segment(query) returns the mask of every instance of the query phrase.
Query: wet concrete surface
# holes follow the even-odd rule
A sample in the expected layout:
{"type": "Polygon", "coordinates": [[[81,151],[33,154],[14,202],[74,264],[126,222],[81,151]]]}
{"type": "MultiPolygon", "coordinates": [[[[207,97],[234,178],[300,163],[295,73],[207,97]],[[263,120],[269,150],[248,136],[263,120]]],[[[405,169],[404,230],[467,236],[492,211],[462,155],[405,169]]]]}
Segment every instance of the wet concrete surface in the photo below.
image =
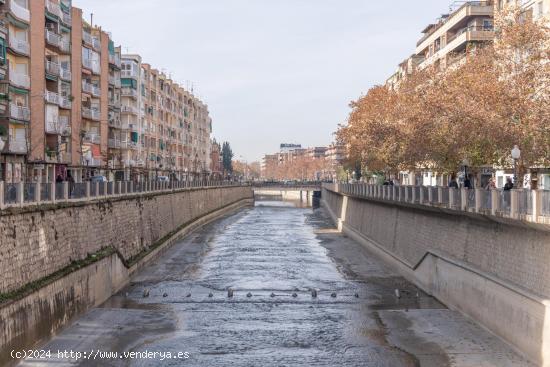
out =
{"type": "Polygon", "coordinates": [[[287,203],[260,202],[258,206],[209,225],[187,237],[136,276],[130,285],[99,307],[92,310],[45,345],[43,349],[87,352],[86,359],[56,358],[55,353],[50,360],[25,360],[21,366],[160,366],[371,366],[375,367],[428,366],[498,367],[531,365],[493,336],[423,292],[390,269],[358,244],[338,233],[322,209],[296,208],[287,203]],[[121,352],[171,352],[173,358],[125,358],[121,352]],[[119,352],[108,359],[97,354],[97,350],[119,352]],[[175,356],[186,351],[189,356],[175,356]]]}

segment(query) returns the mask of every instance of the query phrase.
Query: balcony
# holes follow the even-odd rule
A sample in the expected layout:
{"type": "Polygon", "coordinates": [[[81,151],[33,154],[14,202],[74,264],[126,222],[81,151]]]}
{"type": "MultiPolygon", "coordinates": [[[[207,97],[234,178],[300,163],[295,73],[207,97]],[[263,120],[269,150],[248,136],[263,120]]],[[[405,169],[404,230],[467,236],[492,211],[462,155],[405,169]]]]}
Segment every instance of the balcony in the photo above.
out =
{"type": "Polygon", "coordinates": [[[47,60],[45,62],[45,69],[47,74],[58,76],[60,75],[60,67],[58,63],[47,60]]]}
{"type": "Polygon", "coordinates": [[[20,120],[29,121],[30,119],[30,110],[28,107],[20,106],[15,105],[17,104],[10,103],[10,117],[16,119],[20,120]]]}
{"type": "Polygon", "coordinates": [[[110,74],[109,79],[109,84],[114,86],[115,88],[119,88],[121,87],[121,83],[120,78],[119,78],[115,76],[111,76],[110,74]]]}
{"type": "Polygon", "coordinates": [[[84,43],[88,45],[93,47],[93,40],[91,34],[85,31],[83,31],[82,35],[82,39],[84,43]]]}
{"type": "Polygon", "coordinates": [[[101,50],[101,44],[100,39],[96,37],[92,37],[92,47],[97,50],[101,50]]]}
{"type": "Polygon", "coordinates": [[[10,0],[10,12],[17,18],[26,22],[30,22],[30,13],[29,9],[23,7],[18,4],[13,0],[10,0]]]}
{"type": "Polygon", "coordinates": [[[444,47],[439,50],[419,64],[418,67],[421,70],[433,64],[438,60],[444,58],[445,56],[462,49],[467,42],[474,41],[491,41],[494,37],[494,31],[492,27],[482,27],[470,26],[472,27],[467,27],[460,30],[454,35],[448,38],[447,43],[444,47]]]}
{"type": "Polygon", "coordinates": [[[52,1],[48,0],[46,0],[46,8],[49,13],[58,17],[61,18],[61,9],[58,3],[53,3],[52,1]]]}
{"type": "Polygon", "coordinates": [[[72,131],[69,118],[68,116],[59,116],[59,121],[60,131],[61,135],[68,136],[70,136],[72,131]]]}
{"type": "Polygon", "coordinates": [[[133,106],[132,106],[125,105],[121,106],[121,113],[137,115],[138,114],[138,110],[137,108],[133,106]]]}
{"type": "Polygon", "coordinates": [[[28,150],[27,147],[27,143],[26,139],[14,139],[10,138],[8,142],[7,151],[7,152],[11,153],[20,154],[26,154],[28,150]]]}
{"type": "Polygon", "coordinates": [[[89,143],[96,144],[100,144],[101,142],[101,138],[99,134],[90,132],[86,132],[83,138],[83,141],[89,143]]]}
{"type": "Polygon", "coordinates": [[[121,92],[121,96],[124,97],[131,97],[135,99],[139,98],[138,97],[138,94],[136,90],[132,88],[124,87],[126,88],[122,88],[121,92]]]}
{"type": "Polygon", "coordinates": [[[83,92],[85,92],[94,96],[99,97],[100,95],[100,88],[97,86],[91,83],[89,83],[84,80],[82,82],[82,88],[83,92]]]}
{"type": "Polygon", "coordinates": [[[51,45],[55,47],[59,47],[61,42],[61,36],[47,29],[45,29],[45,37],[47,44],[51,45]]]}
{"type": "Polygon", "coordinates": [[[82,117],[86,118],[87,119],[100,121],[100,111],[97,109],[92,109],[84,107],[82,107],[82,117]]]}
{"type": "Polygon", "coordinates": [[[61,18],[62,22],[70,26],[72,23],[72,18],[70,14],[63,12],[62,11],[61,18]]]}
{"type": "Polygon", "coordinates": [[[109,139],[108,142],[108,147],[112,149],[119,149],[120,147],[120,140],[114,139],[109,139]]]}
{"type": "Polygon", "coordinates": [[[44,96],[46,102],[52,104],[58,105],[59,103],[59,96],[57,93],[46,90],[44,96]]]}
{"type": "Polygon", "coordinates": [[[491,17],[494,12],[494,5],[487,1],[467,1],[451,13],[445,20],[436,25],[417,42],[416,54],[421,54],[423,49],[425,49],[433,42],[443,34],[451,30],[468,17],[479,16],[491,17]]]}
{"type": "Polygon", "coordinates": [[[139,132],[139,128],[138,124],[129,124],[129,129],[134,132],[139,132]]]}
{"type": "Polygon", "coordinates": [[[59,49],[64,53],[69,53],[71,52],[70,41],[65,39],[61,38],[59,46],[59,49]]]}
{"type": "Polygon", "coordinates": [[[65,68],[60,68],[60,74],[59,74],[61,78],[62,79],[66,81],[71,81],[72,79],[72,74],[70,70],[65,68]]]}
{"type": "Polygon", "coordinates": [[[59,106],[60,108],[65,109],[71,109],[72,107],[72,103],[69,99],[69,98],[63,96],[59,96],[58,98],[59,106]]]}
{"type": "Polygon", "coordinates": [[[30,52],[30,47],[28,41],[24,40],[19,40],[14,37],[9,36],[9,45],[11,49],[18,53],[29,56],[30,52]]]}
{"type": "Polygon", "coordinates": [[[136,70],[122,70],[121,72],[121,76],[124,78],[131,78],[138,79],[138,74],[136,70]]]}
{"type": "Polygon", "coordinates": [[[92,61],[89,59],[83,58],[82,60],[82,64],[84,68],[86,68],[90,70],[92,70],[92,61]]]}
{"type": "Polygon", "coordinates": [[[115,54],[116,55],[110,54],[109,55],[109,62],[110,64],[115,66],[120,69],[121,65],[121,61],[120,56],[115,54]]]}

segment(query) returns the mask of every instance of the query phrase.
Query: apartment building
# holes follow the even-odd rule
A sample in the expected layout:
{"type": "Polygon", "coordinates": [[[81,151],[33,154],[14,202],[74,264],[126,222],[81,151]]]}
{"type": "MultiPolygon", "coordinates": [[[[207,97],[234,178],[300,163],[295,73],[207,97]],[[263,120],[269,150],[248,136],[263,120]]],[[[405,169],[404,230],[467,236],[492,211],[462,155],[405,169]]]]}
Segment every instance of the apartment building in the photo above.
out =
{"type": "Polygon", "coordinates": [[[82,10],[72,6],[71,0],[0,0],[0,180],[19,183],[22,179],[50,182],[59,176],[66,178],[69,174],[77,182],[98,174],[104,175],[111,179],[151,179],[161,174],[181,178],[187,173],[206,174],[210,171],[210,137],[212,126],[207,105],[173,81],[163,73],[142,62],[140,55],[121,55],[121,47],[115,45],[110,34],[83,19],[82,10]]]}

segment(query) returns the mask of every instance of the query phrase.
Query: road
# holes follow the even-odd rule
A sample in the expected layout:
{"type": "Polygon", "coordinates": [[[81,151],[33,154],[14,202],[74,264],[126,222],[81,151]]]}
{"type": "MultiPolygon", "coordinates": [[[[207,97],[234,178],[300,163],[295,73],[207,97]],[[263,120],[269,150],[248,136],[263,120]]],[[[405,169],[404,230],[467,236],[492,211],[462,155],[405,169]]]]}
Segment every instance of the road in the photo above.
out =
{"type": "Polygon", "coordinates": [[[423,292],[391,270],[358,244],[337,232],[322,209],[296,208],[287,203],[263,202],[253,208],[211,224],[187,237],[136,276],[131,284],[100,307],[93,309],[42,347],[53,352],[52,359],[47,361],[25,360],[22,366],[259,366],[371,366],[375,367],[426,366],[500,367],[532,366],[493,336],[423,292]],[[88,359],[75,360],[56,353],[64,350],[85,353],[88,359]],[[142,353],[132,356],[120,356],[125,350],[142,353]],[[118,353],[107,358],[96,351],[118,353]],[[231,298],[228,289],[234,290],[231,298]]]}

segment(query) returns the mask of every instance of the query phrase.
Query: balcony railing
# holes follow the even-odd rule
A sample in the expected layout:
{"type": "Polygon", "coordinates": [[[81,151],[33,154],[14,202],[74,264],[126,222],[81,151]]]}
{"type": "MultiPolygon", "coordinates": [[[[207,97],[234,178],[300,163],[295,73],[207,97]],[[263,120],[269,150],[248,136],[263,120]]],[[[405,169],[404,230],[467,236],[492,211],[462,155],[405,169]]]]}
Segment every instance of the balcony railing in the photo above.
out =
{"type": "Polygon", "coordinates": [[[139,128],[138,124],[129,124],[129,130],[130,130],[134,132],[139,132],[139,128]]]}
{"type": "Polygon", "coordinates": [[[90,46],[94,45],[93,44],[92,34],[91,36],[91,34],[85,31],[83,31],[82,35],[82,39],[84,43],[90,46]]]}
{"type": "Polygon", "coordinates": [[[82,90],[87,93],[91,94],[98,97],[100,96],[100,88],[97,86],[84,80],[82,82],[82,90]]]}
{"type": "Polygon", "coordinates": [[[109,55],[109,63],[112,65],[114,65],[119,68],[121,67],[121,61],[120,56],[115,54],[116,55],[110,54],[109,55]]]}
{"type": "Polygon", "coordinates": [[[71,25],[72,23],[72,18],[70,14],[63,12],[62,11],[61,18],[62,22],[68,25],[71,25]]]}
{"type": "Polygon", "coordinates": [[[72,131],[69,118],[68,116],[59,116],[59,122],[60,130],[60,134],[67,136],[70,136],[72,131]]]}
{"type": "Polygon", "coordinates": [[[10,0],[10,9],[11,13],[17,17],[17,18],[26,22],[30,21],[30,10],[21,6],[13,0],[10,0]]]}
{"type": "Polygon", "coordinates": [[[92,64],[93,64],[91,60],[86,58],[83,58],[82,61],[83,68],[84,67],[88,69],[92,70],[92,64]]]}
{"type": "Polygon", "coordinates": [[[456,211],[470,212],[499,217],[524,220],[529,222],[542,223],[550,223],[550,213],[545,211],[544,208],[550,207],[550,191],[544,190],[515,189],[507,191],[498,189],[488,190],[479,188],[473,189],[455,189],[447,187],[403,186],[387,186],[364,184],[360,183],[354,184],[340,183],[342,184],[324,184],[322,188],[346,195],[380,201],[384,201],[431,206],[456,211]]]}
{"type": "Polygon", "coordinates": [[[101,50],[101,43],[100,39],[96,37],[92,37],[92,47],[97,50],[101,50]]]}
{"type": "Polygon", "coordinates": [[[59,76],[60,74],[60,67],[58,63],[47,60],[45,62],[45,67],[46,73],[53,75],[59,76]]]}
{"type": "Polygon", "coordinates": [[[71,52],[70,41],[66,39],[62,38],[61,38],[59,46],[60,50],[65,53],[69,53],[71,52]]]}
{"type": "Polygon", "coordinates": [[[48,103],[58,105],[59,103],[59,96],[57,93],[46,90],[45,91],[45,95],[44,93],[45,101],[48,103]]]}
{"type": "Polygon", "coordinates": [[[10,139],[8,143],[8,151],[11,153],[17,153],[22,154],[27,153],[28,150],[27,145],[27,141],[23,139],[10,139]]]}
{"type": "Polygon", "coordinates": [[[138,96],[138,94],[136,90],[132,88],[124,87],[126,88],[122,88],[121,93],[122,96],[125,97],[130,97],[137,98],[138,96]]]}
{"type": "Polygon", "coordinates": [[[99,134],[93,133],[89,133],[89,132],[84,135],[83,140],[86,142],[94,144],[100,144],[101,140],[101,138],[99,134]]]}
{"type": "Polygon", "coordinates": [[[71,81],[72,79],[72,75],[70,69],[62,68],[60,68],[60,74],[59,74],[61,78],[62,79],[66,81],[71,81]]]}
{"type": "Polygon", "coordinates": [[[491,32],[486,34],[492,36],[494,31],[493,27],[475,26],[470,26],[462,29],[458,31],[458,32],[447,39],[447,45],[449,44],[463,34],[470,32],[491,32]]]}
{"type": "Polygon", "coordinates": [[[71,109],[72,107],[72,103],[69,99],[69,98],[63,96],[59,96],[58,98],[59,106],[60,107],[64,109],[71,109]]]}
{"type": "Polygon", "coordinates": [[[29,121],[30,119],[30,110],[28,107],[18,106],[16,104],[10,103],[10,117],[15,119],[29,121]]]}
{"type": "Polygon", "coordinates": [[[121,76],[125,78],[133,78],[137,79],[138,78],[138,74],[137,71],[133,70],[122,70],[121,72],[121,76]]]}
{"type": "Polygon", "coordinates": [[[59,47],[61,42],[61,36],[47,29],[45,29],[45,36],[47,43],[55,47],[59,47]]]}
{"type": "Polygon", "coordinates": [[[46,8],[49,13],[54,15],[58,17],[61,17],[61,10],[60,5],[49,0],[46,0],[46,8]]]}
{"type": "Polygon", "coordinates": [[[14,37],[10,36],[9,39],[9,45],[13,50],[17,52],[25,55],[29,55],[30,51],[30,49],[29,42],[25,40],[19,40],[14,37]]]}
{"type": "Polygon", "coordinates": [[[100,120],[100,111],[97,109],[92,109],[84,107],[82,107],[82,116],[87,119],[96,120],[100,120]]]}
{"type": "Polygon", "coordinates": [[[131,114],[137,115],[138,113],[138,109],[135,107],[134,106],[122,105],[121,107],[121,111],[122,113],[131,114]]]}

